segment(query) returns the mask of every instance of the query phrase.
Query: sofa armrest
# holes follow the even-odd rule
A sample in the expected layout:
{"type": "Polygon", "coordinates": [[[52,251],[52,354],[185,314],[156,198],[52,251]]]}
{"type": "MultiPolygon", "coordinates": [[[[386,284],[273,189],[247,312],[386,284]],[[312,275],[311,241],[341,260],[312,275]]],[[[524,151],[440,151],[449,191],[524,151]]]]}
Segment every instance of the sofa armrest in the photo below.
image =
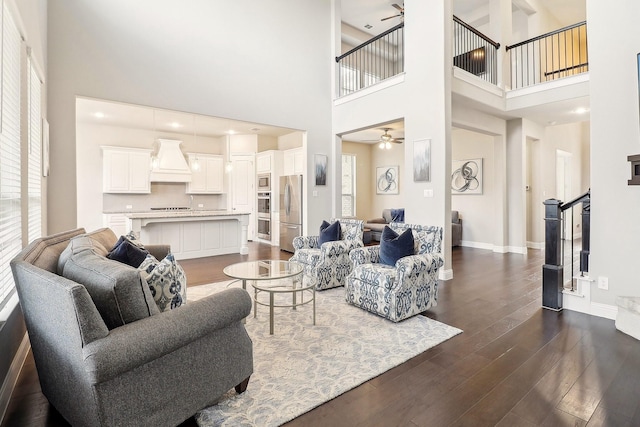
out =
{"type": "Polygon", "coordinates": [[[427,254],[413,255],[401,258],[396,263],[396,268],[400,274],[405,276],[416,275],[426,271],[436,270],[444,264],[444,259],[440,253],[431,253],[427,254]]]}
{"type": "Polygon", "coordinates": [[[355,267],[359,265],[373,263],[378,263],[380,258],[380,248],[379,244],[374,246],[369,246],[357,248],[351,250],[349,255],[350,259],[355,267]]]}
{"type": "Polygon", "coordinates": [[[318,240],[319,236],[298,236],[293,239],[293,245],[295,250],[302,249],[309,249],[318,248],[318,240]]]}
{"type": "Polygon", "coordinates": [[[366,220],[365,226],[366,224],[366,223],[383,224],[387,224],[386,220],[384,218],[380,217],[378,218],[374,218],[367,221],[366,220]]]}
{"type": "Polygon", "coordinates": [[[82,349],[87,373],[92,384],[98,384],[113,379],[121,374],[159,358],[191,343],[215,331],[237,323],[249,315],[251,308],[251,298],[245,290],[237,288],[230,288],[179,308],[143,319],[111,330],[107,337],[93,341],[82,349]]]}
{"type": "Polygon", "coordinates": [[[170,251],[170,245],[166,244],[150,244],[143,247],[158,260],[163,260],[170,251]]]}

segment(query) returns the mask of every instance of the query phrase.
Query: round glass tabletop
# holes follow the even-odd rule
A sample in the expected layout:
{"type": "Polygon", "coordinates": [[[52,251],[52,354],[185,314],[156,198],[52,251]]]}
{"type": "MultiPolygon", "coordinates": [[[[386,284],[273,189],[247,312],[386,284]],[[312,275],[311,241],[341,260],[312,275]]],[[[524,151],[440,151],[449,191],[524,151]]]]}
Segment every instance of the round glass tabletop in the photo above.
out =
{"type": "Polygon", "coordinates": [[[223,273],[229,277],[244,280],[267,280],[291,277],[302,273],[303,269],[302,265],[294,262],[279,260],[259,260],[257,261],[249,261],[233,264],[228,266],[223,269],[223,273]]]}

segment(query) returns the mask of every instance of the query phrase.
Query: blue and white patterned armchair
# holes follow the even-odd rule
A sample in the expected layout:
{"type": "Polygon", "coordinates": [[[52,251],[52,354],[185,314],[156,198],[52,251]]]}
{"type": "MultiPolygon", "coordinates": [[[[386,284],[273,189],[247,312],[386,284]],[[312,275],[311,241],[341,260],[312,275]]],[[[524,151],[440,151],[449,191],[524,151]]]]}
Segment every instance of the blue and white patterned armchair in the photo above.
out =
{"type": "MultiPolygon", "coordinates": [[[[303,264],[305,279],[315,282],[316,290],[322,290],[336,287],[344,286],[346,277],[352,271],[352,264],[348,253],[353,249],[363,247],[363,239],[364,221],[353,219],[343,219],[339,218],[341,231],[341,241],[326,242],[318,247],[318,236],[299,236],[294,238],[293,243],[295,252],[291,260],[303,264]]],[[[332,218],[330,222],[334,223],[336,219],[332,218]]]]}
{"type": "Polygon", "coordinates": [[[445,263],[441,251],[442,235],[443,231],[441,227],[394,223],[389,226],[399,234],[408,228],[412,228],[414,240],[414,254],[399,259],[394,266],[380,264],[380,246],[370,246],[351,250],[350,257],[355,267],[346,280],[345,289],[346,302],[397,322],[422,312],[437,304],[438,270],[445,263]]]}

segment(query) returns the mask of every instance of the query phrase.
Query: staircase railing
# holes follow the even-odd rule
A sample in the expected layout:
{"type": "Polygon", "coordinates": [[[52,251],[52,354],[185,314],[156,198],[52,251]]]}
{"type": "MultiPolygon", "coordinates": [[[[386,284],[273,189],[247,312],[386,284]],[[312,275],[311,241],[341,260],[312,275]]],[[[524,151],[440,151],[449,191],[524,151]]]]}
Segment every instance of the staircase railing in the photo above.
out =
{"type": "Polygon", "coordinates": [[[455,16],[453,16],[454,23],[453,28],[453,65],[477,76],[495,85],[498,81],[497,70],[499,44],[455,16]]]}
{"type": "Polygon", "coordinates": [[[570,260],[571,270],[571,281],[568,289],[576,291],[575,276],[574,241],[573,236],[564,236],[565,229],[564,225],[568,214],[571,222],[570,234],[574,229],[574,206],[582,204],[582,240],[579,258],[579,270],[582,277],[588,270],[588,261],[590,250],[590,190],[566,203],[556,199],[549,199],[544,201],[545,209],[545,263],[543,267],[543,307],[554,310],[562,310],[562,293],[565,288],[564,271],[567,256],[570,260]],[[566,253],[565,242],[570,240],[569,254],[566,253]]]}
{"type": "Polygon", "coordinates": [[[516,89],[544,82],[579,74],[588,71],[587,30],[585,21],[579,23],[541,35],[504,48],[510,53],[511,89],[516,89]]]}
{"type": "Polygon", "coordinates": [[[383,80],[404,72],[404,22],[400,24],[357,46],[336,58],[338,65],[338,96],[344,96],[377,83],[383,80]]]}

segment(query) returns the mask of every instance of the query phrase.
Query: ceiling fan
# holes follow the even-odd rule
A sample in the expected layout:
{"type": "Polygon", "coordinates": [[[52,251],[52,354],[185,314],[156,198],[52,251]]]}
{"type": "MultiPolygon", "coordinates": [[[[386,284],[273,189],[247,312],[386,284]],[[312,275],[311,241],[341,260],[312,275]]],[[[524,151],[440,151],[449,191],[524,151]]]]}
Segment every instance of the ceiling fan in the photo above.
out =
{"type": "Polygon", "coordinates": [[[404,138],[395,138],[387,132],[393,129],[389,128],[381,128],[384,132],[379,139],[375,140],[370,140],[366,142],[379,142],[379,147],[382,149],[390,149],[392,143],[399,144],[403,143],[404,138]]]}
{"type": "Polygon", "coordinates": [[[400,13],[396,15],[391,16],[381,19],[381,21],[383,21],[397,17],[401,17],[401,21],[403,19],[404,15],[404,7],[394,3],[392,6],[397,9],[400,13]]]}

